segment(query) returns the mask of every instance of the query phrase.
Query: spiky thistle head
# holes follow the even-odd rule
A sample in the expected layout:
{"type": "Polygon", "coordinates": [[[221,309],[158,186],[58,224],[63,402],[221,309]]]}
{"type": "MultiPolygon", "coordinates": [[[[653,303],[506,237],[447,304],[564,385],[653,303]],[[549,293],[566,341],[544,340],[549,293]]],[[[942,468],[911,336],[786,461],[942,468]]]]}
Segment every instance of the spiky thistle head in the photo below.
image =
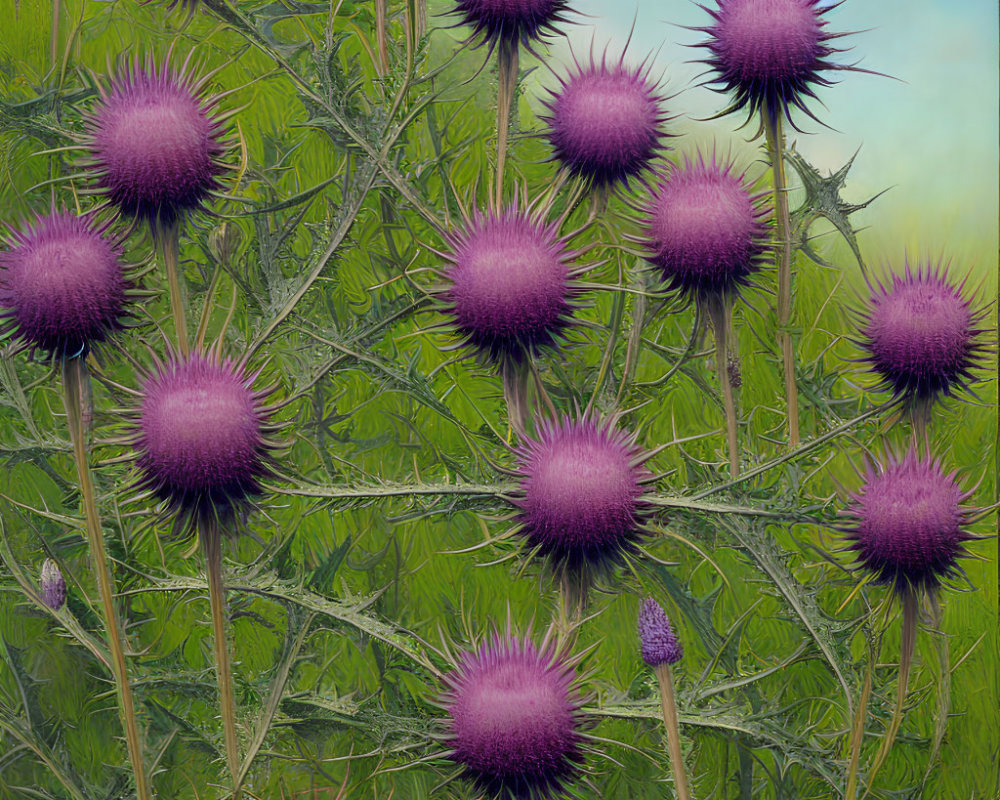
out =
{"type": "Polygon", "coordinates": [[[629,181],[642,177],[665,147],[666,133],[663,126],[671,119],[662,109],[666,99],[651,76],[648,62],[632,69],[624,64],[624,52],[618,62],[608,65],[606,50],[598,64],[591,50],[589,64],[582,66],[574,55],[575,72],[558,78],[560,85],[544,103],[551,113],[542,117],[548,127],[547,137],[553,149],[554,158],[567,168],[571,174],[585,179],[597,187],[617,185],[628,187],[629,181]]]}
{"type": "Polygon", "coordinates": [[[662,607],[653,598],[646,598],[640,607],[638,618],[638,629],[643,660],[649,666],[654,668],[664,664],[671,665],[680,660],[683,653],[682,645],[674,633],[668,618],[662,607]]]}
{"type": "Polygon", "coordinates": [[[464,228],[449,236],[449,252],[439,254],[451,263],[443,273],[447,283],[436,292],[444,312],[453,319],[453,327],[466,343],[490,363],[519,362],[540,349],[555,345],[570,325],[574,308],[571,302],[580,291],[574,280],[576,271],[567,263],[579,254],[570,250],[554,224],[546,224],[515,205],[501,211],[475,212],[464,228]]]}
{"type": "Polygon", "coordinates": [[[972,494],[961,488],[956,479],[956,472],[945,473],[938,458],[920,454],[912,447],[901,459],[888,453],[883,463],[868,463],[861,490],[851,494],[851,506],[841,514],[849,520],[841,529],[850,543],[848,549],[856,552],[858,565],[872,574],[876,581],[892,585],[898,594],[917,589],[934,589],[945,579],[958,571],[957,559],[967,553],[962,543],[974,537],[963,529],[975,512],[961,505],[972,494]]]}
{"type": "Polygon", "coordinates": [[[5,239],[6,248],[0,255],[0,336],[13,335],[26,346],[47,351],[57,356],[73,355],[105,339],[113,332],[122,327],[132,286],[123,266],[121,239],[109,233],[109,223],[100,223],[92,216],[79,216],[53,208],[50,213],[23,224],[20,230],[11,228],[5,239]]]}
{"type": "Polygon", "coordinates": [[[539,647],[527,635],[520,639],[508,629],[505,634],[495,633],[475,649],[459,654],[453,670],[443,676],[446,690],[437,702],[447,713],[447,758],[462,766],[465,776],[489,797],[510,800],[545,800],[563,796],[584,762],[582,699],[574,683],[578,659],[569,657],[546,638],[539,647]]]}
{"type": "Polygon", "coordinates": [[[219,98],[204,95],[208,77],[196,78],[189,71],[190,54],[179,70],[170,66],[169,57],[161,64],[150,55],[141,63],[137,57],[106,85],[100,85],[100,99],[86,118],[86,164],[97,184],[97,192],[103,195],[125,215],[170,224],[182,215],[203,206],[210,193],[222,187],[218,177],[231,168],[223,159],[232,146],[226,139],[226,120],[216,113],[219,98]]]}
{"type": "Polygon", "coordinates": [[[716,298],[730,300],[762,267],[771,246],[766,218],[770,211],[764,193],[754,192],[753,186],[732,162],[718,160],[714,152],[709,160],[700,152],[695,160],[685,155],[683,162],[661,173],[655,186],[640,208],[643,231],[636,240],[646,253],[646,258],[657,267],[668,289],[679,292],[696,301],[707,301],[716,298]]]}
{"type": "Polygon", "coordinates": [[[558,570],[564,570],[578,577],[584,586],[594,577],[605,574],[635,552],[647,508],[642,498],[645,491],[644,482],[652,476],[643,465],[648,456],[636,443],[635,435],[618,428],[614,416],[604,421],[585,414],[577,417],[564,416],[557,420],[542,419],[538,422],[536,438],[525,438],[517,448],[519,488],[511,500],[518,508],[516,533],[526,539],[528,546],[549,559],[558,570]]]}
{"type": "Polygon", "coordinates": [[[568,0],[457,0],[451,13],[462,17],[457,25],[467,25],[474,29],[466,42],[478,41],[477,46],[487,45],[491,53],[498,43],[514,46],[522,45],[530,49],[559,32],[559,26],[569,21],[565,15],[572,10],[568,0]]]}
{"type": "Polygon", "coordinates": [[[868,282],[870,293],[861,316],[861,339],[858,343],[866,352],[865,359],[879,376],[882,387],[893,392],[895,397],[909,404],[928,403],[964,390],[975,381],[975,370],[980,367],[987,345],[982,339],[987,329],[980,326],[987,309],[974,309],[971,300],[964,296],[965,282],[956,285],[951,282],[943,265],[920,264],[915,271],[908,260],[902,275],[895,274],[880,281],[868,282]]]}
{"type": "Polygon", "coordinates": [[[65,580],[57,563],[50,558],[45,558],[40,573],[40,585],[42,592],[42,598],[46,605],[57,612],[65,604],[67,591],[65,580]]]}
{"type": "Polygon", "coordinates": [[[717,9],[703,7],[714,19],[713,25],[695,28],[709,37],[695,46],[706,48],[710,54],[704,61],[716,75],[707,83],[718,91],[731,95],[733,102],[719,115],[745,109],[750,117],[759,112],[775,120],[784,115],[795,128],[790,112],[794,106],[816,120],[806,101],[816,98],[814,87],[826,87],[835,83],[828,74],[835,71],[857,69],[852,65],[836,64],[831,58],[844,50],[830,46],[831,41],[847,34],[827,32],[824,15],[832,6],[819,0],[719,0],[717,9]]]}
{"type": "Polygon", "coordinates": [[[138,486],[164,501],[169,511],[175,513],[182,526],[212,518],[224,518],[261,491],[261,480],[273,474],[273,453],[282,446],[271,437],[281,428],[271,419],[274,409],[264,403],[275,387],[257,390],[252,387],[260,372],[248,373],[244,366],[216,355],[192,351],[186,358],[173,354],[164,362],[157,362],[152,372],[144,379],[132,443],[137,455],[137,464],[141,475],[138,486]]]}

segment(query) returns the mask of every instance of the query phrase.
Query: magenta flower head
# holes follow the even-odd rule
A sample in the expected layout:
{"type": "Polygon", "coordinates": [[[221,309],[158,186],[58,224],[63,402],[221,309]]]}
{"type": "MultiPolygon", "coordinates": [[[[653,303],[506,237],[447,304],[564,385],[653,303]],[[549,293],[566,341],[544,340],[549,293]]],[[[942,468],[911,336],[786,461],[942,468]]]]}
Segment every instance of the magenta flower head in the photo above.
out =
{"type": "Polygon", "coordinates": [[[583,66],[574,58],[576,70],[565,78],[559,77],[560,86],[545,103],[551,114],[542,118],[548,125],[547,137],[554,151],[554,157],[574,175],[584,178],[597,186],[628,185],[630,179],[637,179],[646,171],[664,147],[664,124],[670,119],[663,111],[664,98],[645,64],[633,69],[624,65],[624,53],[618,63],[608,66],[605,53],[597,64],[591,51],[589,65],[583,66]]]}
{"type": "Polygon", "coordinates": [[[957,558],[967,554],[962,543],[975,537],[962,529],[975,513],[960,504],[971,495],[958,485],[955,472],[945,473],[938,459],[920,455],[912,448],[901,460],[888,454],[885,465],[869,463],[862,488],[851,496],[851,506],[844,514],[850,521],[840,529],[850,542],[848,549],[856,551],[858,564],[874,575],[877,581],[889,584],[900,594],[919,588],[934,589],[946,578],[958,571],[957,558]]]}
{"type": "Polygon", "coordinates": [[[830,58],[843,50],[830,46],[831,41],[845,35],[827,32],[824,15],[832,6],[820,0],[718,0],[718,9],[705,8],[715,21],[711,26],[696,28],[709,36],[707,40],[696,45],[708,49],[709,55],[704,61],[716,74],[709,84],[719,91],[732,95],[732,102],[721,114],[746,109],[749,116],[761,111],[776,121],[783,114],[792,126],[791,108],[795,107],[815,119],[805,102],[815,98],[814,86],[830,86],[834,82],[828,76],[832,71],[856,69],[851,65],[835,64],[830,58]]]}
{"type": "Polygon", "coordinates": [[[571,323],[573,308],[571,302],[580,291],[573,278],[583,270],[573,270],[567,262],[580,254],[569,250],[554,225],[541,222],[515,205],[500,212],[475,213],[463,229],[449,237],[450,252],[437,254],[451,263],[443,275],[449,284],[437,292],[445,313],[452,318],[454,328],[467,344],[492,363],[518,362],[542,348],[553,346],[571,323]]]}
{"type": "Polygon", "coordinates": [[[479,40],[479,45],[487,44],[491,53],[499,42],[514,46],[520,44],[530,49],[553,34],[558,33],[558,26],[568,21],[564,15],[571,10],[568,0],[457,0],[452,13],[462,17],[458,25],[468,25],[474,29],[467,42],[479,40]]]}
{"type": "Polygon", "coordinates": [[[46,558],[42,566],[40,574],[40,584],[43,600],[48,607],[58,611],[65,604],[67,589],[64,578],[56,562],[50,558],[46,558]]]}
{"type": "Polygon", "coordinates": [[[681,643],[677,638],[662,607],[653,598],[647,598],[642,603],[638,617],[638,629],[643,660],[649,666],[654,668],[664,664],[672,665],[681,659],[683,652],[681,643]]]}
{"type": "Polygon", "coordinates": [[[159,362],[143,383],[135,436],[130,440],[137,452],[137,463],[141,473],[139,486],[165,501],[170,511],[176,512],[182,524],[201,521],[213,515],[222,518],[261,490],[260,480],[273,474],[273,451],[282,446],[269,437],[279,429],[270,417],[274,409],[263,404],[275,387],[256,391],[252,385],[260,373],[248,374],[242,365],[194,351],[187,357],[171,356],[165,363],[159,362]]]}
{"type": "Polygon", "coordinates": [[[443,678],[447,688],[437,703],[448,712],[446,741],[450,749],[446,757],[463,767],[465,776],[476,784],[478,791],[494,798],[545,800],[562,796],[583,763],[583,721],[580,709],[583,701],[574,685],[576,659],[569,658],[546,639],[537,647],[527,636],[520,640],[508,630],[504,635],[496,634],[475,649],[459,655],[454,669],[443,678]]]}
{"type": "Polygon", "coordinates": [[[171,69],[168,60],[159,65],[149,56],[142,65],[137,58],[106,86],[100,88],[101,98],[88,116],[86,146],[89,155],[87,163],[101,193],[124,214],[154,222],[171,223],[185,213],[202,207],[210,193],[220,188],[219,176],[230,168],[222,159],[231,147],[225,139],[225,118],[214,113],[220,98],[203,96],[209,76],[197,79],[188,73],[190,55],[179,70],[171,69]]]}
{"type": "Polygon", "coordinates": [[[542,420],[537,423],[537,438],[524,440],[516,451],[518,458],[517,474],[521,477],[519,492],[511,501],[518,507],[516,532],[527,539],[528,545],[540,554],[549,558],[557,568],[568,570],[583,577],[586,585],[590,576],[605,573],[636,551],[646,505],[643,500],[644,483],[652,476],[642,463],[650,456],[636,445],[635,437],[617,428],[615,417],[603,422],[584,414],[577,418],[564,417],[557,421],[542,420]]]}
{"type": "Polygon", "coordinates": [[[869,283],[870,296],[861,315],[862,338],[858,343],[867,353],[866,360],[880,377],[882,386],[907,403],[925,403],[964,390],[974,381],[974,374],[987,347],[981,338],[987,329],[979,326],[987,309],[974,310],[970,301],[963,296],[965,284],[952,285],[943,266],[920,265],[915,271],[907,261],[903,275],[893,275],[883,283],[869,283]]]}
{"type": "Polygon", "coordinates": [[[662,173],[654,189],[641,208],[643,231],[637,241],[647,253],[646,258],[657,267],[669,289],[678,291],[696,301],[706,301],[713,298],[730,298],[751,282],[752,275],[761,269],[769,251],[769,234],[765,219],[769,211],[764,195],[754,192],[744,173],[738,173],[733,164],[718,161],[714,153],[709,161],[700,153],[696,161],[685,156],[683,163],[662,173]]]}
{"type": "Polygon", "coordinates": [[[132,285],[123,268],[121,240],[109,234],[107,224],[100,224],[88,216],[78,216],[53,208],[48,216],[38,216],[19,230],[11,229],[5,241],[7,248],[0,256],[0,333],[17,337],[24,345],[50,352],[57,356],[74,355],[105,339],[122,326],[132,285]]]}

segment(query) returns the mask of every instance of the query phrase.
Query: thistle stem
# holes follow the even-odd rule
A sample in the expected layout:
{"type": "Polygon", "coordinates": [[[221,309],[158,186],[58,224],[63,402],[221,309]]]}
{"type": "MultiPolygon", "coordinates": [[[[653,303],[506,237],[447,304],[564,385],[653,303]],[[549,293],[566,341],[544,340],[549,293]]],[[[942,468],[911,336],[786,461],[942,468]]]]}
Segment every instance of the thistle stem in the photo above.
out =
{"type": "Polygon", "coordinates": [[[505,164],[511,114],[515,96],[519,65],[519,50],[517,42],[502,38],[498,46],[498,89],[497,112],[497,147],[495,207],[498,211],[502,207],[505,164]]]}
{"type": "Polygon", "coordinates": [[[137,800],[150,800],[152,796],[148,785],[143,763],[142,752],[132,693],[128,678],[120,625],[114,603],[111,572],[109,567],[88,460],[81,403],[81,395],[89,389],[90,378],[85,361],[86,355],[62,359],[64,402],[83,502],[88,540],[93,559],[112,659],[112,665],[117,691],[119,710],[133,771],[137,800]]]}
{"type": "Polygon", "coordinates": [[[730,326],[731,305],[723,298],[717,298],[709,301],[707,310],[714,332],[716,343],[716,368],[724,405],[726,420],[728,453],[731,478],[739,478],[739,457],[738,424],[733,387],[729,378],[728,361],[729,356],[727,339],[730,326]]]}
{"type": "Polygon", "coordinates": [[[672,675],[669,665],[665,663],[658,666],[654,670],[659,684],[663,716],[667,735],[669,752],[678,800],[690,800],[690,794],[683,762],[680,740],[678,721],[672,675]]]}
{"type": "Polygon", "coordinates": [[[850,745],[850,756],[847,783],[845,793],[845,800],[855,800],[858,782],[858,769],[864,733],[868,702],[870,697],[872,686],[872,670],[877,654],[874,647],[871,646],[860,698],[853,723],[850,745]]]}
{"type": "Polygon", "coordinates": [[[199,531],[206,564],[213,631],[213,642],[220,698],[220,710],[223,723],[227,762],[233,781],[232,800],[239,800],[240,794],[239,778],[240,770],[239,746],[235,722],[235,709],[229,653],[226,635],[226,614],[225,591],[222,575],[221,532],[214,522],[206,522],[199,531]]]}
{"type": "Polygon", "coordinates": [[[179,267],[179,224],[176,220],[168,223],[157,221],[153,223],[153,236],[157,247],[161,252],[169,289],[171,309],[174,322],[178,349],[182,356],[187,356],[189,349],[184,301],[181,291],[181,279],[179,267]]]}
{"type": "Polygon", "coordinates": [[[917,623],[917,593],[911,588],[907,588],[902,596],[903,610],[900,665],[899,669],[896,702],[892,717],[886,729],[882,743],[869,771],[866,795],[870,791],[875,779],[895,741],[902,720],[903,708],[907,692],[909,674],[915,647],[917,623]]]}
{"type": "Polygon", "coordinates": [[[774,206],[776,213],[778,246],[778,341],[782,355],[788,418],[789,444],[793,448],[799,445],[799,423],[797,387],[795,381],[795,364],[794,345],[789,327],[792,309],[792,280],[790,222],[784,161],[784,141],[780,114],[771,114],[765,108],[762,112],[768,151],[771,159],[774,189],[774,206]]]}
{"type": "Polygon", "coordinates": [[[378,54],[377,65],[378,73],[379,77],[383,77],[389,72],[389,66],[387,50],[387,0],[375,0],[376,28],[376,37],[378,54]]]}

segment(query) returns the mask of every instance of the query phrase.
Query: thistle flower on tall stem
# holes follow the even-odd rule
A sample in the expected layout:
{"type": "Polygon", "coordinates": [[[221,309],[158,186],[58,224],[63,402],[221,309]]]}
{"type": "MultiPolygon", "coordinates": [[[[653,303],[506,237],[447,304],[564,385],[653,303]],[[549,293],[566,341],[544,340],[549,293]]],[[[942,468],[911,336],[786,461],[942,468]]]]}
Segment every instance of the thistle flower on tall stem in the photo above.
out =
{"type": "Polygon", "coordinates": [[[678,800],[690,800],[690,793],[682,754],[671,665],[682,659],[683,650],[662,607],[651,597],[642,602],[638,617],[638,629],[643,661],[654,669],[660,689],[662,708],[672,768],[678,800]]]}
{"type": "MultiPolygon", "coordinates": [[[[144,767],[141,741],[126,664],[122,629],[114,602],[114,584],[104,540],[90,468],[83,397],[90,395],[90,377],[85,361],[90,350],[121,327],[135,289],[122,264],[121,239],[110,235],[108,223],[100,224],[91,216],[76,216],[52,207],[50,215],[39,215],[20,230],[11,229],[5,241],[7,249],[0,254],[0,316],[0,332],[11,335],[24,347],[45,351],[61,363],[64,403],[84,510],[85,526],[97,581],[115,681],[118,706],[139,800],[148,800],[151,796],[144,767]]],[[[47,602],[53,593],[46,589],[47,602]]]]}

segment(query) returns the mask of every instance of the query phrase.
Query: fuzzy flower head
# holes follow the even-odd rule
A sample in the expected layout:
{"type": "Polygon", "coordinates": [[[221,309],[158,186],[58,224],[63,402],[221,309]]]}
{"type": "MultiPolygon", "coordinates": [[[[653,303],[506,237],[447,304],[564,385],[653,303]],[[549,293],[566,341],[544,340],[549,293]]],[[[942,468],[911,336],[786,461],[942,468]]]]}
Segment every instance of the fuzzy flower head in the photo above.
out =
{"type": "Polygon", "coordinates": [[[53,209],[48,216],[39,216],[20,230],[11,229],[6,241],[7,248],[0,256],[0,335],[13,335],[29,347],[48,351],[58,356],[75,354],[106,338],[122,326],[131,284],[124,273],[120,240],[108,234],[108,224],[99,224],[92,218],[53,209]]]}
{"type": "Polygon", "coordinates": [[[888,455],[885,465],[869,463],[862,488],[851,496],[851,505],[845,515],[851,521],[841,529],[850,543],[847,548],[856,552],[858,564],[873,574],[877,581],[892,585],[898,593],[922,588],[933,589],[945,578],[958,571],[957,559],[967,553],[962,543],[974,537],[962,529],[974,512],[960,504],[972,494],[963,490],[956,481],[956,472],[945,473],[938,459],[920,456],[914,448],[900,459],[888,455]]]}
{"type": "Polygon", "coordinates": [[[638,629],[643,660],[649,666],[654,668],[664,664],[671,665],[680,660],[683,653],[682,646],[672,629],[668,617],[660,605],[650,597],[642,602],[638,617],[638,629]]]}
{"type": "Polygon", "coordinates": [[[160,65],[149,56],[142,65],[137,58],[106,86],[100,88],[101,98],[88,116],[86,146],[89,156],[87,163],[97,184],[97,190],[126,215],[169,224],[185,213],[202,207],[210,194],[220,188],[219,176],[230,168],[222,159],[231,146],[225,140],[225,121],[215,113],[219,98],[203,96],[208,77],[197,79],[188,73],[188,60],[177,70],[170,68],[169,59],[160,65]]]}
{"type": "Polygon", "coordinates": [[[142,475],[139,486],[165,501],[184,523],[216,515],[223,516],[260,491],[260,480],[272,474],[272,452],[281,446],[268,437],[279,428],[269,420],[274,408],[264,407],[264,400],[274,389],[255,390],[252,385],[259,374],[248,374],[241,365],[194,351],[187,357],[171,356],[166,363],[159,363],[143,383],[136,432],[132,443],[137,452],[137,463],[142,475]]]}
{"type": "Polygon", "coordinates": [[[664,99],[656,82],[650,78],[648,65],[630,68],[624,64],[624,53],[617,64],[607,65],[606,52],[597,64],[591,51],[589,65],[583,66],[574,58],[576,70],[565,78],[559,77],[560,86],[545,103],[551,114],[543,119],[548,125],[547,137],[554,151],[554,157],[574,175],[584,178],[596,186],[628,185],[630,179],[637,179],[646,171],[663,148],[666,135],[662,127],[670,119],[663,111],[664,99]]]}
{"type": "Polygon", "coordinates": [[[40,584],[43,600],[48,607],[58,611],[65,604],[67,589],[64,578],[56,562],[47,557],[42,566],[40,574],[40,584]]]}
{"type": "Polygon", "coordinates": [[[570,324],[573,311],[571,301],[579,291],[573,279],[576,273],[567,262],[579,254],[568,250],[555,226],[536,221],[530,213],[514,206],[499,212],[475,213],[464,229],[449,237],[450,252],[439,254],[451,264],[443,273],[448,285],[438,292],[444,310],[452,319],[454,328],[467,344],[492,363],[519,362],[539,349],[554,345],[570,324]]]}
{"type": "Polygon", "coordinates": [[[737,172],[733,164],[718,161],[714,153],[709,161],[700,153],[696,161],[685,156],[683,163],[663,172],[650,196],[641,209],[643,232],[637,240],[647,253],[646,258],[659,269],[662,279],[670,290],[678,291],[695,300],[730,297],[749,284],[753,275],[762,268],[770,247],[768,229],[764,220],[769,212],[764,195],[754,192],[745,175],[737,172]]]}
{"type": "Polygon", "coordinates": [[[538,423],[537,439],[526,438],[517,450],[518,462],[517,473],[521,478],[518,495],[512,499],[519,510],[516,516],[518,535],[525,537],[529,546],[561,568],[583,576],[605,573],[635,552],[645,510],[642,498],[645,480],[651,475],[642,465],[648,455],[636,445],[635,437],[616,427],[614,418],[602,422],[584,414],[578,418],[564,417],[558,421],[543,420],[538,423]]]}
{"type": "Polygon", "coordinates": [[[806,104],[809,99],[815,99],[814,87],[833,85],[828,73],[855,67],[833,63],[830,57],[844,50],[830,46],[831,41],[844,35],[827,32],[824,14],[832,7],[821,0],[718,0],[718,9],[705,8],[714,20],[712,25],[696,29],[708,35],[708,39],[696,46],[706,48],[710,54],[704,61],[716,75],[709,83],[717,90],[732,95],[732,102],[721,114],[744,109],[751,115],[761,112],[776,120],[783,114],[792,125],[791,108],[795,107],[815,119],[806,104]]]}
{"type": "Polygon", "coordinates": [[[870,295],[862,315],[862,339],[859,343],[867,353],[865,359],[880,376],[883,387],[892,391],[896,397],[911,403],[927,402],[966,389],[974,380],[974,373],[986,348],[981,339],[986,329],[979,327],[986,309],[974,310],[970,301],[963,296],[964,282],[957,286],[951,283],[944,268],[927,264],[914,270],[908,262],[903,275],[894,275],[883,283],[869,283],[870,295]]]}
{"type": "Polygon", "coordinates": [[[523,45],[529,49],[558,32],[558,25],[568,22],[565,14],[571,10],[568,0],[457,0],[451,13],[462,17],[458,25],[467,25],[474,29],[467,42],[478,41],[480,45],[487,44],[491,52],[499,42],[511,46],[523,45]]]}
{"type": "Polygon", "coordinates": [[[447,711],[447,757],[464,768],[465,776],[476,784],[478,790],[493,798],[544,800],[562,796],[584,761],[581,706],[583,701],[574,685],[576,659],[569,659],[546,640],[538,647],[528,637],[518,638],[508,630],[505,634],[495,634],[476,649],[460,654],[452,671],[443,677],[447,688],[438,703],[447,711]]]}

